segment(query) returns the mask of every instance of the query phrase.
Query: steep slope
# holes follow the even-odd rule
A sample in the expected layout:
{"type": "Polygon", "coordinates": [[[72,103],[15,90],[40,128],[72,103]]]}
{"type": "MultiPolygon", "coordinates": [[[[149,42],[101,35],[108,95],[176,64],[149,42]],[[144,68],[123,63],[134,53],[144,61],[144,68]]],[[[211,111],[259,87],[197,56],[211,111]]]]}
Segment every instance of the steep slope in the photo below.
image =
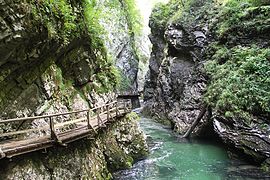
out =
{"type": "Polygon", "coordinates": [[[270,105],[269,60],[269,38],[269,1],[250,1],[246,0],[238,1],[231,0],[227,1],[185,1],[181,2],[172,0],[168,5],[158,5],[152,14],[150,24],[152,31],[151,40],[153,44],[152,55],[150,62],[148,77],[145,87],[144,96],[146,103],[145,112],[164,122],[171,123],[174,130],[183,133],[188,129],[205,106],[208,110],[195,130],[194,135],[212,137],[217,134],[228,146],[238,150],[240,155],[247,155],[245,159],[250,159],[260,164],[265,163],[265,169],[268,169],[270,147],[269,130],[269,109],[270,105]]]}

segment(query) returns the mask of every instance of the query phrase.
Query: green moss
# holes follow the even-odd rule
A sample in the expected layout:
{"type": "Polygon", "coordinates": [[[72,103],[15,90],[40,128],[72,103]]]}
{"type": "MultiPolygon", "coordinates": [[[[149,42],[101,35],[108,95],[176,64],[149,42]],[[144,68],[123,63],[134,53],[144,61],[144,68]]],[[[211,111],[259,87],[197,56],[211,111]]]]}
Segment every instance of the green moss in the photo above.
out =
{"type": "Polygon", "coordinates": [[[262,169],[266,172],[270,172],[270,159],[268,159],[270,158],[266,159],[262,165],[262,169]]]}
{"type": "Polygon", "coordinates": [[[126,119],[129,121],[139,120],[139,117],[137,113],[133,112],[130,113],[126,115],[126,119]]]}
{"type": "Polygon", "coordinates": [[[121,70],[119,70],[120,74],[121,77],[123,77],[118,79],[120,79],[120,83],[118,85],[117,89],[121,91],[124,91],[130,89],[131,85],[132,87],[131,80],[127,77],[125,76],[123,71],[121,70]]]}
{"type": "Polygon", "coordinates": [[[32,15],[34,19],[37,23],[42,23],[46,28],[48,32],[48,37],[52,39],[58,39],[62,40],[65,44],[69,43],[69,41],[73,36],[78,34],[79,33],[75,33],[80,30],[80,25],[76,23],[79,20],[75,18],[78,17],[74,11],[69,1],[65,0],[41,0],[39,1],[31,0],[32,15]]]}
{"type": "Polygon", "coordinates": [[[127,18],[130,31],[128,32],[131,34],[140,35],[142,31],[143,26],[141,22],[142,22],[142,17],[141,17],[139,12],[137,8],[136,9],[136,4],[134,0],[123,0],[122,4],[124,8],[125,17],[127,18]]]}

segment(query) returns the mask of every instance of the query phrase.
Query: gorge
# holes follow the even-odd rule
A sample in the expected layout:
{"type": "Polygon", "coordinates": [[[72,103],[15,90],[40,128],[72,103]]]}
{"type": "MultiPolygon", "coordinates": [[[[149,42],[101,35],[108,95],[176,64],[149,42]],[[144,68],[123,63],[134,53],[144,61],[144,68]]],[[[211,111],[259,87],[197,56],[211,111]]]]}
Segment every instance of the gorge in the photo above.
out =
{"type": "MultiPolygon", "coordinates": [[[[50,135],[49,129],[14,135],[3,135],[6,133],[51,126],[51,120],[47,118],[6,124],[0,123],[0,172],[0,179],[167,179],[269,179],[270,163],[270,29],[270,2],[266,0],[171,0],[165,1],[153,0],[146,2],[138,0],[0,0],[1,23],[0,50],[0,121],[16,118],[40,116],[98,108],[116,100],[119,94],[132,93],[142,94],[143,101],[141,112],[132,112],[123,117],[116,117],[114,121],[106,124],[97,131],[94,136],[83,138],[66,145],[58,142],[52,147],[14,157],[4,157],[2,149],[5,143],[20,139],[41,137],[50,135]],[[149,32],[145,24],[148,20],[151,31],[149,37],[151,44],[147,38],[149,32]],[[141,17],[138,8],[142,8],[141,13],[146,17],[141,17]],[[154,4],[150,19],[148,16],[154,4]],[[232,167],[230,162],[237,162],[232,167]]],[[[88,114],[77,113],[76,115],[64,115],[53,120],[57,125],[80,119],[85,123],[89,119],[88,114]]],[[[71,123],[62,128],[56,127],[56,136],[80,127],[80,123],[71,123]]],[[[96,110],[92,112],[98,117],[100,112],[96,110]]]]}

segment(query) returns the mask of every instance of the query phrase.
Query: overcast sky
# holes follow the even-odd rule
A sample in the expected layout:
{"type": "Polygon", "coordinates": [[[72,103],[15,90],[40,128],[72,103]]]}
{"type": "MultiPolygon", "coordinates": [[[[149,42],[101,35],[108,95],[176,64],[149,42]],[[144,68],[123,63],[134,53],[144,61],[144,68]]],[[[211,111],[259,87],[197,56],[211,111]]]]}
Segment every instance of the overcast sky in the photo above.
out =
{"type": "Polygon", "coordinates": [[[136,0],[137,6],[140,11],[143,18],[144,22],[143,22],[145,27],[144,30],[145,31],[149,32],[150,31],[148,27],[149,16],[150,16],[152,9],[155,4],[159,2],[163,2],[165,3],[169,1],[167,0],[136,0]]]}

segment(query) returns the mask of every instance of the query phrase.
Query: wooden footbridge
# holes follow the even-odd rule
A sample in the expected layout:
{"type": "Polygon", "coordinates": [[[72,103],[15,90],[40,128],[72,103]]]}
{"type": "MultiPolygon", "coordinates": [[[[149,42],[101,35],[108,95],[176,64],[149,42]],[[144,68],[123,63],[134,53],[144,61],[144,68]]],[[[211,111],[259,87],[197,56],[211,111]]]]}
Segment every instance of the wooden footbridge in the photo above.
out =
{"type": "Polygon", "coordinates": [[[33,124],[44,124],[35,128],[19,130],[15,130],[11,132],[0,133],[0,159],[6,158],[10,158],[27,153],[44,149],[49,148],[56,145],[65,146],[69,143],[86,137],[93,138],[97,131],[103,127],[106,127],[107,124],[116,120],[120,117],[126,114],[131,111],[131,105],[130,101],[115,101],[105,105],[91,109],[81,110],[63,113],[21,118],[10,119],[4,120],[0,120],[0,125],[6,125],[17,124],[23,122],[30,122],[33,124]],[[63,122],[63,118],[64,119],[68,120],[63,122]],[[2,140],[3,138],[8,140],[2,140]]]}
{"type": "Polygon", "coordinates": [[[125,91],[123,92],[118,92],[118,94],[117,98],[120,99],[124,99],[128,100],[127,99],[131,100],[132,107],[133,109],[136,108],[140,107],[140,99],[139,101],[140,93],[137,91],[125,91]]]}

